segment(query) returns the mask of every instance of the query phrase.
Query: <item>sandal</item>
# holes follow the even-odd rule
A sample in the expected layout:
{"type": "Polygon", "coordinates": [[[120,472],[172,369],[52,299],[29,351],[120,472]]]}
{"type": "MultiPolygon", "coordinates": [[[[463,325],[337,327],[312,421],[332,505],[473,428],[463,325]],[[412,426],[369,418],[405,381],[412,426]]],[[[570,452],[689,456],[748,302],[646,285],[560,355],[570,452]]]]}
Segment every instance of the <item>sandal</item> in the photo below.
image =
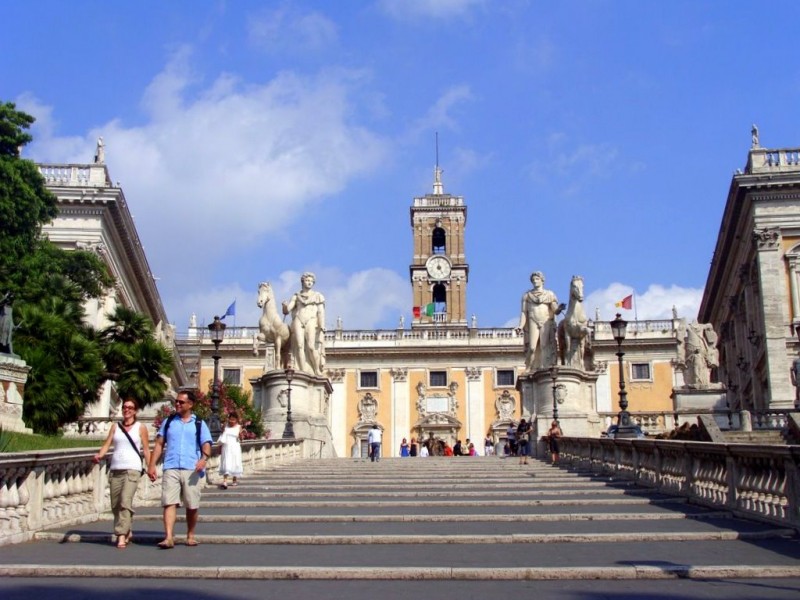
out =
{"type": "Polygon", "coordinates": [[[192,538],[187,538],[185,544],[187,546],[191,547],[195,547],[199,545],[199,544],[196,539],[192,538]]]}
{"type": "Polygon", "coordinates": [[[133,538],[133,534],[132,531],[129,531],[126,536],[126,544],[130,544],[131,543],[133,538]]]}
{"type": "Polygon", "coordinates": [[[118,540],[116,546],[117,549],[125,549],[127,546],[127,541],[126,536],[122,535],[120,535],[119,537],[118,535],[118,540]]]}
{"type": "Polygon", "coordinates": [[[174,540],[170,538],[167,538],[158,543],[157,546],[162,549],[170,549],[174,548],[174,540]]]}

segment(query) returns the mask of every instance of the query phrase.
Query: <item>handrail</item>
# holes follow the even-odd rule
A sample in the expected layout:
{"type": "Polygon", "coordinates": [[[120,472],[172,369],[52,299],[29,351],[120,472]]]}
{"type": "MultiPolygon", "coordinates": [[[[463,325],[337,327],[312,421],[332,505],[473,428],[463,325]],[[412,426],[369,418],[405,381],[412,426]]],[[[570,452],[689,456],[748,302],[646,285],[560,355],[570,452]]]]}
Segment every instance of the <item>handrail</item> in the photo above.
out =
{"type": "MultiPolygon", "coordinates": [[[[97,448],[7,453],[0,455],[0,545],[28,541],[40,530],[58,525],[64,526],[95,520],[110,508],[108,485],[108,462],[94,464],[92,460],[97,448]]],[[[305,445],[303,439],[289,440],[277,440],[242,441],[242,461],[245,472],[302,459],[305,445]]],[[[152,484],[147,477],[142,477],[137,492],[137,505],[155,504],[160,494],[160,480],[152,484]]],[[[208,465],[208,472],[216,472],[219,457],[214,455],[208,465]]]]}
{"type": "Polygon", "coordinates": [[[603,473],[609,473],[658,490],[663,493],[683,496],[695,503],[716,508],[725,508],[740,516],[800,529],[800,446],[768,446],[757,444],[732,444],[662,440],[590,438],[564,437],[560,441],[561,458],[564,462],[578,468],[603,473]]]}

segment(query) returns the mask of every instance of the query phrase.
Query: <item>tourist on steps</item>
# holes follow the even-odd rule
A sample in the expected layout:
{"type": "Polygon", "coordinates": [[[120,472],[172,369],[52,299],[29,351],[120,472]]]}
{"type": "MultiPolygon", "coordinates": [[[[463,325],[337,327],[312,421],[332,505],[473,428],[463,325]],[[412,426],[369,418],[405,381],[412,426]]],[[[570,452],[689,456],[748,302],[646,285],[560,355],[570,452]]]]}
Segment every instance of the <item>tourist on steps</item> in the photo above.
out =
{"type": "Polygon", "coordinates": [[[117,548],[124,549],[131,542],[132,536],[133,501],[143,472],[143,459],[149,464],[150,452],[147,427],[136,420],[139,404],[131,397],[123,401],[122,410],[123,418],[121,422],[112,424],[110,431],[102,447],[93,458],[94,463],[99,463],[108,452],[113,442],[114,450],[111,460],[109,481],[112,513],[114,517],[114,532],[117,548]]]}

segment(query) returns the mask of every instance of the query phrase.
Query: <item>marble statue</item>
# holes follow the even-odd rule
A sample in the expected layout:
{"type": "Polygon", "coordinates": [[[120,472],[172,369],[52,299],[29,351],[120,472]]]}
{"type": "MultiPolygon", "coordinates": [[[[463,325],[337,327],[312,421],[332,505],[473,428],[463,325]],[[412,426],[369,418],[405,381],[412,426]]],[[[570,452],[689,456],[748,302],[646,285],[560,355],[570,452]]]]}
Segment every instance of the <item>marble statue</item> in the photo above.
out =
{"type": "Polygon", "coordinates": [[[0,353],[14,355],[12,342],[13,334],[15,328],[13,320],[13,312],[12,307],[14,296],[10,291],[0,300],[0,353]]]}
{"type": "Polygon", "coordinates": [[[558,338],[560,345],[562,363],[566,366],[579,369],[585,369],[584,358],[589,338],[588,318],[583,307],[583,291],[584,285],[582,276],[574,275],[571,281],[569,302],[565,316],[558,327],[558,338]]]}
{"type": "Polygon", "coordinates": [[[405,321],[403,313],[399,316],[398,329],[404,329],[404,325],[405,321]]]}
{"type": "Polygon", "coordinates": [[[472,329],[476,329],[477,327],[477,318],[475,314],[473,314],[471,318],[471,327],[472,329]]]}
{"type": "Polygon", "coordinates": [[[102,137],[98,137],[97,141],[95,159],[95,163],[100,164],[105,163],[105,156],[104,141],[102,137]]]}
{"type": "Polygon", "coordinates": [[[196,328],[197,326],[197,317],[195,313],[192,313],[189,320],[189,327],[192,328],[196,328]]]}
{"type": "Polygon", "coordinates": [[[759,135],[759,131],[757,126],[753,123],[751,130],[752,148],[759,148],[760,146],[759,135]]]}
{"type": "Polygon", "coordinates": [[[704,388],[710,386],[710,369],[717,367],[719,363],[719,355],[717,347],[718,338],[711,324],[700,324],[695,320],[687,327],[685,347],[685,362],[686,366],[685,381],[689,387],[704,388]]]}
{"type": "Polygon", "coordinates": [[[538,368],[545,368],[555,364],[557,360],[556,343],[556,326],[555,317],[564,309],[564,305],[559,305],[556,295],[552,291],[544,289],[544,276],[542,272],[537,271],[532,273],[530,279],[534,287],[522,296],[520,321],[516,331],[524,333],[525,345],[525,360],[526,370],[531,371],[538,368]]]}
{"type": "Polygon", "coordinates": [[[312,289],[316,279],[314,273],[306,272],[301,277],[301,290],[293,295],[291,299],[282,303],[283,315],[292,314],[290,346],[293,363],[300,371],[319,377],[323,376],[323,370],[325,362],[324,334],[325,330],[325,300],[322,294],[312,289]]]}
{"type": "MultiPolygon", "coordinates": [[[[274,292],[269,282],[260,282],[258,290],[257,306],[262,309],[262,314],[259,320],[259,332],[254,343],[254,354],[258,353],[258,341],[273,345],[275,349],[275,357],[279,364],[274,367],[284,369],[289,368],[290,348],[290,329],[283,321],[277,310],[274,292]]],[[[264,373],[274,365],[268,364],[269,352],[265,351],[264,373]]]]}

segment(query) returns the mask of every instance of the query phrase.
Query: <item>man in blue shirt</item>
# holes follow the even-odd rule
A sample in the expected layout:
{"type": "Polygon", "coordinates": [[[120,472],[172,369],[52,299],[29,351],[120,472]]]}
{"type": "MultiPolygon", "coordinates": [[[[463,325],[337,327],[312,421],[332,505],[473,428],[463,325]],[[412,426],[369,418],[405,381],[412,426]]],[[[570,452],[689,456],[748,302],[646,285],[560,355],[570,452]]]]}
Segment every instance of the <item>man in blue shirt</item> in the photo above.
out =
{"type": "Polygon", "coordinates": [[[148,475],[151,481],[156,481],[156,465],[160,457],[164,455],[162,486],[162,501],[165,538],[157,545],[165,550],[174,547],[174,527],[177,516],[177,508],[182,502],[185,506],[187,527],[186,546],[198,546],[195,535],[201,492],[201,486],[205,471],[207,461],[211,454],[212,440],[207,424],[201,421],[198,429],[197,418],[192,412],[196,397],[192,391],[180,391],[175,401],[176,415],[172,418],[163,421],[157,435],[155,444],[148,467],[148,475]]]}

